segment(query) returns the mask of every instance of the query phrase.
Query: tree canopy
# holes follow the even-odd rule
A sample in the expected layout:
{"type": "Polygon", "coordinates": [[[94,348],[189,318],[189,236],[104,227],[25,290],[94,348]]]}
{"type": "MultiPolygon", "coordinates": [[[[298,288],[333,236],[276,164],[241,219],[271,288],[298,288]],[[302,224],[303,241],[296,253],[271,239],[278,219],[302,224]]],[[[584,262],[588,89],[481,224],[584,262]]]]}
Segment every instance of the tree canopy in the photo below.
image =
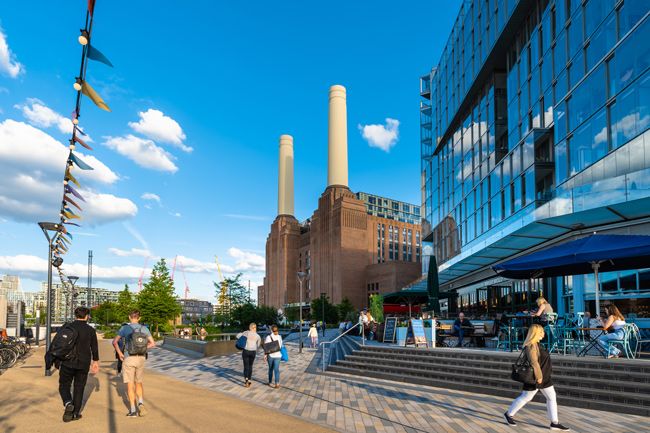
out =
{"type": "Polygon", "coordinates": [[[153,268],[151,276],[137,297],[137,306],[140,311],[142,322],[155,326],[157,332],[160,325],[165,325],[168,321],[173,320],[181,313],[181,307],[178,303],[174,290],[173,282],[170,277],[168,268],[163,258],[153,268]]]}

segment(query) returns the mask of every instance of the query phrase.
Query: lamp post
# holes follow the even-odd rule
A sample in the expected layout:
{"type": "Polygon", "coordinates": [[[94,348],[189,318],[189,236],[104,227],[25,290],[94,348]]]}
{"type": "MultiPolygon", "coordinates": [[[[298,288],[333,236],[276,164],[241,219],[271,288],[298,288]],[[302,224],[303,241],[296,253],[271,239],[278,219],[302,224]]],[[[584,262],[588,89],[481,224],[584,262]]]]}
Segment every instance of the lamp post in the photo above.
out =
{"type": "Polygon", "coordinates": [[[75,285],[77,281],[80,278],[77,276],[68,276],[68,282],[69,282],[71,286],[71,290],[68,296],[69,296],[68,300],[69,300],[70,310],[69,319],[74,320],[73,315],[74,317],[75,300],[77,296],[75,285]]]}
{"type": "Polygon", "coordinates": [[[305,272],[299,272],[297,273],[299,284],[299,353],[302,353],[303,340],[302,339],[302,307],[303,299],[302,301],[303,285],[304,282],[307,278],[308,274],[305,272]]]}
{"type": "MultiPolygon", "coordinates": [[[[46,351],[50,348],[51,339],[52,307],[52,271],[53,259],[52,255],[53,247],[52,243],[53,237],[49,232],[58,232],[59,228],[59,224],[47,222],[39,222],[38,224],[45,236],[48,242],[48,282],[46,294],[47,298],[46,309],[47,307],[46,328],[46,333],[45,337],[46,351]]],[[[45,375],[48,376],[52,374],[51,370],[45,370],[45,375]]],[[[63,260],[59,258],[59,264],[63,260]]]]}

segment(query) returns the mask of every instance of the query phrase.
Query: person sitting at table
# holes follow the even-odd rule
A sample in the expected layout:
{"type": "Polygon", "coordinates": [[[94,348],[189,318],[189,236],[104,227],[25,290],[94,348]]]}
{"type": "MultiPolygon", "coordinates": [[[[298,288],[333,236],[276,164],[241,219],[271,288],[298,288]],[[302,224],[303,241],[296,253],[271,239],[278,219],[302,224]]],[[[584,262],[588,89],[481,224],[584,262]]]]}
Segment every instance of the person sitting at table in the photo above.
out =
{"type": "Polygon", "coordinates": [[[453,329],[452,334],[454,336],[458,336],[458,343],[456,347],[462,347],[464,336],[464,328],[471,328],[472,326],[469,320],[465,318],[464,312],[460,312],[457,319],[455,321],[452,328],[453,329]]]}
{"type": "Polygon", "coordinates": [[[533,317],[539,317],[540,321],[545,325],[548,321],[548,315],[554,313],[552,306],[548,303],[544,297],[541,296],[537,298],[536,303],[538,307],[537,311],[530,314],[533,317]]]}
{"type": "Polygon", "coordinates": [[[608,333],[603,335],[598,338],[598,342],[607,352],[608,359],[613,358],[619,358],[621,350],[613,346],[609,346],[608,343],[611,340],[623,340],[624,336],[624,327],[626,323],[624,317],[619,310],[614,304],[610,304],[606,309],[608,316],[606,322],[601,319],[599,320],[603,327],[608,333]]]}

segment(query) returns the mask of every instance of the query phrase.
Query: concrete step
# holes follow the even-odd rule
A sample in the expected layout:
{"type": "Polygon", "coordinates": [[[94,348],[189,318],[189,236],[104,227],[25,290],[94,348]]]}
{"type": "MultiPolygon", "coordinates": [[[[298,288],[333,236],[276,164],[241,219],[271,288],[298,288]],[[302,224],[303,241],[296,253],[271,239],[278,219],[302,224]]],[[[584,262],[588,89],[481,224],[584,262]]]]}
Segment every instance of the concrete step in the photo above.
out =
{"type": "MultiPolygon", "coordinates": [[[[420,376],[444,378],[455,377],[464,378],[472,376],[476,376],[487,379],[501,379],[510,380],[511,369],[480,367],[468,367],[464,365],[455,365],[428,363],[413,361],[396,361],[384,360],[381,364],[371,359],[361,360],[356,358],[348,357],[344,360],[340,360],[337,364],[351,368],[356,368],[379,371],[386,371],[398,373],[407,372],[420,376]]],[[[559,387],[571,387],[591,390],[595,392],[624,393],[639,396],[650,405],[650,384],[633,380],[613,380],[609,378],[592,378],[574,375],[559,374],[553,371],[553,383],[559,387]]]]}
{"type": "MultiPolygon", "coordinates": [[[[454,358],[430,356],[426,357],[421,357],[398,355],[393,355],[389,353],[375,353],[361,350],[357,350],[350,355],[346,356],[345,360],[363,362],[370,360],[374,362],[392,363],[398,365],[402,363],[418,363],[423,366],[428,366],[432,369],[443,368],[447,366],[457,367],[461,366],[470,369],[478,369],[485,368],[509,373],[514,359],[507,359],[495,360],[491,359],[481,360],[463,360],[461,364],[454,358]]],[[[572,377],[579,371],[580,377],[616,381],[632,381],[650,385],[650,374],[634,371],[623,371],[600,368],[588,368],[584,366],[567,365],[553,358],[553,376],[560,375],[572,377]]]]}
{"type": "MultiPolygon", "coordinates": [[[[434,377],[409,374],[408,369],[399,372],[391,371],[380,371],[356,367],[351,367],[340,365],[334,365],[329,368],[329,372],[370,377],[388,380],[449,389],[453,389],[482,394],[494,395],[503,397],[514,398],[521,393],[521,386],[509,379],[493,379],[487,380],[479,376],[459,378],[455,377],[434,377]]],[[[650,416],[650,405],[646,405],[632,397],[626,399],[624,395],[620,400],[605,400],[604,397],[613,397],[612,393],[595,394],[590,390],[569,387],[557,388],[558,394],[558,403],[562,405],[646,416],[650,416]]],[[[541,402],[545,400],[539,393],[534,399],[541,402]]]]}
{"type": "MultiPolygon", "coordinates": [[[[401,356],[408,360],[414,357],[434,358],[439,359],[443,358],[457,361],[482,361],[501,362],[510,365],[519,356],[519,352],[502,352],[465,349],[424,349],[365,346],[358,349],[368,355],[372,354],[383,356],[401,356]]],[[[575,368],[579,370],[591,370],[595,369],[612,371],[631,372],[641,373],[650,375],[650,363],[646,360],[614,359],[610,360],[599,358],[582,358],[566,355],[552,355],[553,366],[575,368]]]]}

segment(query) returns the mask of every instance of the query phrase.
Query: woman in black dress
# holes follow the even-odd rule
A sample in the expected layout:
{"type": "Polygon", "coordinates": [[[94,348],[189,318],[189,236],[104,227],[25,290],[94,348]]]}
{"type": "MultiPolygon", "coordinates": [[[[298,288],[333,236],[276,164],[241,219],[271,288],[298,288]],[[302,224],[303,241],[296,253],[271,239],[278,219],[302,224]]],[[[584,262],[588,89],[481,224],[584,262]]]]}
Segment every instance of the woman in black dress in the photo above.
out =
{"type": "Polygon", "coordinates": [[[515,426],[516,422],[513,418],[520,409],[533,399],[538,390],[546,397],[547,412],[550,422],[551,420],[550,429],[560,431],[569,431],[570,429],[559,423],[556,397],[556,393],[552,381],[552,368],[550,355],[543,346],[538,343],[544,338],[544,328],[538,324],[533,324],[529,329],[524,344],[525,355],[534,371],[535,384],[524,384],[522,394],[514,400],[508,410],[504,413],[504,417],[508,425],[515,426]]]}

